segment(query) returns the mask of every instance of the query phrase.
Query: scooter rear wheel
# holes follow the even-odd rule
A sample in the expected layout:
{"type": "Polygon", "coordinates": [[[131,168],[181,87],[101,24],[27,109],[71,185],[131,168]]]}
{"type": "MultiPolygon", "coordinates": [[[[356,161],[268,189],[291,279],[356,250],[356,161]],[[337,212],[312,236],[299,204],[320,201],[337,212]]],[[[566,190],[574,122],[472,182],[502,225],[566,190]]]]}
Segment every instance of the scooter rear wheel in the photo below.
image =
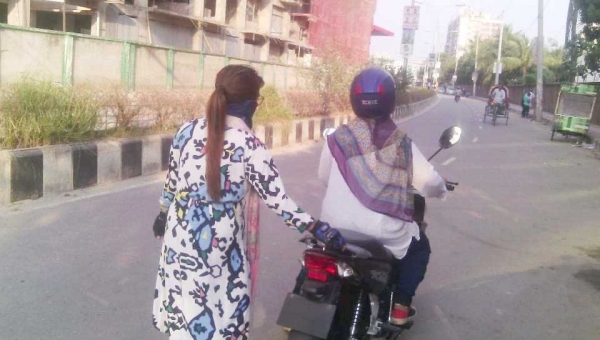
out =
{"type": "Polygon", "coordinates": [[[320,339],[312,336],[295,330],[291,330],[288,335],[288,340],[322,340],[320,339]]]}

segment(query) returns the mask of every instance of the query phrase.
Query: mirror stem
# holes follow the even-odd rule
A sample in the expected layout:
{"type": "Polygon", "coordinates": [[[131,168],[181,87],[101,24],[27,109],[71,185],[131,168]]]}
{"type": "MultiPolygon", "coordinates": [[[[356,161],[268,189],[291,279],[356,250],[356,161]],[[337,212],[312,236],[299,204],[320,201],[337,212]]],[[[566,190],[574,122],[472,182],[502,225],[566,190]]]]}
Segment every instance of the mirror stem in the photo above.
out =
{"type": "Polygon", "coordinates": [[[442,149],[443,148],[439,148],[432,156],[428,158],[428,162],[429,161],[439,153],[442,149]]]}

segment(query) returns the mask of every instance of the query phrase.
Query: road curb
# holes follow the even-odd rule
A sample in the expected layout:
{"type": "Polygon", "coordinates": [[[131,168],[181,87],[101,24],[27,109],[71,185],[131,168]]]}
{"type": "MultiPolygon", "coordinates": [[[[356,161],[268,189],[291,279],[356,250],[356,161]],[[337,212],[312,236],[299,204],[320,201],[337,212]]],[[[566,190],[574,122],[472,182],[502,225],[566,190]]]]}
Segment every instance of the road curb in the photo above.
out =
{"type": "MultiPolygon", "coordinates": [[[[137,177],[152,175],[167,170],[172,135],[160,134],[136,138],[47,146],[36,148],[16,150],[0,150],[0,204],[7,204],[28,199],[35,199],[45,196],[54,195],[106,183],[115,182],[137,177]]],[[[254,130],[255,135],[269,147],[274,149],[318,140],[326,128],[338,127],[350,121],[353,115],[336,115],[338,116],[307,118],[293,121],[287,124],[271,124],[256,126],[254,130]]],[[[392,116],[395,120],[418,113],[439,100],[437,95],[417,103],[397,107],[392,116]]]]}

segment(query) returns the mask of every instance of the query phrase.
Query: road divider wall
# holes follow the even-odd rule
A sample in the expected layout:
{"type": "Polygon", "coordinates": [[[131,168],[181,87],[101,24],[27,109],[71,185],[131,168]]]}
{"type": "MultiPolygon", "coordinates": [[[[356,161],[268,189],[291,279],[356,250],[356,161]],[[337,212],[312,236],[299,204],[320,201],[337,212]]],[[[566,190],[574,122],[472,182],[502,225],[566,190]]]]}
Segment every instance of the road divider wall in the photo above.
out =
{"type": "MultiPolygon", "coordinates": [[[[0,151],[0,205],[51,195],[55,195],[100,184],[109,183],[152,174],[167,170],[169,153],[173,135],[162,134],[137,138],[46,146],[36,148],[0,151]]],[[[319,140],[326,128],[340,127],[354,117],[351,114],[295,120],[286,124],[272,124],[255,126],[254,134],[270,148],[277,148],[319,140]]],[[[415,103],[397,107],[392,116],[397,119],[418,113],[437,102],[437,96],[415,103]]]]}

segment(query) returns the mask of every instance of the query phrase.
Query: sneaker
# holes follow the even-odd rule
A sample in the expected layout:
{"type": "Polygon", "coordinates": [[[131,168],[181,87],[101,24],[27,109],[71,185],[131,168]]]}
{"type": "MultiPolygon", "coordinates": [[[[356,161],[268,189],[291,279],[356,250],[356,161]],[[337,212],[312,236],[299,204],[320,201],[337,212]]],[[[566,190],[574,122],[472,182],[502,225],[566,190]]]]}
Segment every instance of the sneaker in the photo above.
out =
{"type": "Polygon", "coordinates": [[[416,314],[416,309],[412,307],[407,307],[400,304],[394,304],[394,307],[392,311],[391,319],[391,323],[395,325],[400,326],[404,325],[412,319],[416,314]]]}

